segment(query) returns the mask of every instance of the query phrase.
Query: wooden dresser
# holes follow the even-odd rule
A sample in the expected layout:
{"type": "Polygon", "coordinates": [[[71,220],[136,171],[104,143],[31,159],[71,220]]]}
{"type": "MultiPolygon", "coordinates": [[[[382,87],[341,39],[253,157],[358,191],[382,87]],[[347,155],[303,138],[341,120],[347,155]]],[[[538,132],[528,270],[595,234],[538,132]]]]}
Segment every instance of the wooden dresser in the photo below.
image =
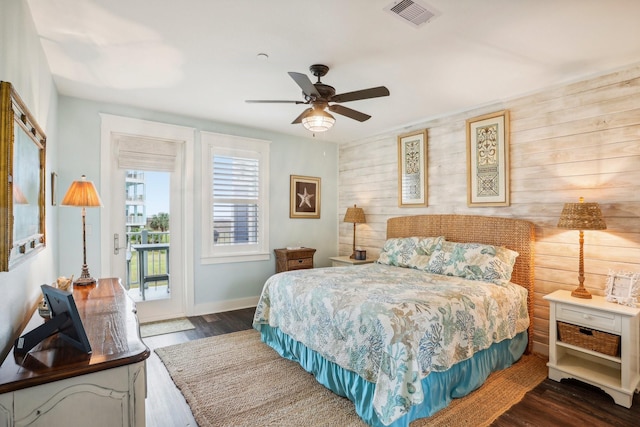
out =
{"type": "Polygon", "coordinates": [[[310,248],[302,248],[290,249],[284,248],[282,249],[275,249],[274,251],[276,258],[276,273],[287,271],[313,268],[314,264],[313,259],[316,249],[310,248]]]}
{"type": "MultiPolygon", "coordinates": [[[[150,352],[140,338],[135,306],[118,279],[100,279],[96,285],[74,288],[73,295],[92,349],[92,354],[86,354],[67,343],[55,335],[44,340],[25,355],[19,355],[12,350],[0,367],[0,426],[145,426],[146,371],[145,364],[150,352]]],[[[35,312],[23,333],[43,324],[43,319],[35,312]]]]}

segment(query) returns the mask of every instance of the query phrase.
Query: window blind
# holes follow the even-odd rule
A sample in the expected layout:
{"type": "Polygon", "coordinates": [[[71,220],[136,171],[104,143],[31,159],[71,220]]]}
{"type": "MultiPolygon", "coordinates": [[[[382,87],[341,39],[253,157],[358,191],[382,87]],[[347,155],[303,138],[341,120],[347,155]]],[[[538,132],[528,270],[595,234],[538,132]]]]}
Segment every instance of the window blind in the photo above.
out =
{"type": "Polygon", "coordinates": [[[178,142],[172,141],[122,135],[117,138],[116,144],[118,168],[128,170],[138,170],[172,172],[175,170],[175,166],[178,153],[178,142]]]}
{"type": "Polygon", "coordinates": [[[214,245],[253,244],[257,244],[260,230],[259,218],[260,176],[260,167],[258,158],[252,158],[218,155],[213,155],[213,201],[214,245]]]}

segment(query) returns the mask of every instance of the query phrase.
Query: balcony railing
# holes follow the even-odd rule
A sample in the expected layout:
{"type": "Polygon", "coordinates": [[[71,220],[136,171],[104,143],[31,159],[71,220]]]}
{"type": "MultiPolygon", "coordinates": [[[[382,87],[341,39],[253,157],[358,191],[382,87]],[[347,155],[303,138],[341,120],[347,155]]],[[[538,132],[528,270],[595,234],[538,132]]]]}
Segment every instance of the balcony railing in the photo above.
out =
{"type": "Polygon", "coordinates": [[[166,287],[168,293],[170,289],[170,277],[169,252],[170,236],[169,232],[159,232],[144,230],[136,232],[128,232],[127,235],[128,246],[127,251],[127,270],[126,285],[127,289],[139,289],[143,300],[145,299],[145,288],[150,284],[167,286],[166,287]]]}

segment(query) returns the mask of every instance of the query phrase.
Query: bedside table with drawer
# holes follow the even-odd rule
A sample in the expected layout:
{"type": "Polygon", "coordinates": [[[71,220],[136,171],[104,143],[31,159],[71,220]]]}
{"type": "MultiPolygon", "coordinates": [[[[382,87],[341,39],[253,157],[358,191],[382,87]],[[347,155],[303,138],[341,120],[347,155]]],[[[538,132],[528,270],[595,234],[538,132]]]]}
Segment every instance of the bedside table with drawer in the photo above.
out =
{"type": "Polygon", "coordinates": [[[640,309],[606,301],[604,297],[594,295],[592,299],[584,299],[572,297],[570,291],[558,290],[543,297],[550,302],[549,319],[549,378],[556,381],[566,378],[574,378],[600,388],[612,397],[617,404],[629,408],[632,404],[634,393],[640,385],[640,309]]]}
{"type": "Polygon", "coordinates": [[[289,249],[285,248],[279,249],[273,249],[276,257],[276,273],[287,271],[303,269],[311,269],[314,265],[313,259],[316,248],[301,248],[289,249]]]}

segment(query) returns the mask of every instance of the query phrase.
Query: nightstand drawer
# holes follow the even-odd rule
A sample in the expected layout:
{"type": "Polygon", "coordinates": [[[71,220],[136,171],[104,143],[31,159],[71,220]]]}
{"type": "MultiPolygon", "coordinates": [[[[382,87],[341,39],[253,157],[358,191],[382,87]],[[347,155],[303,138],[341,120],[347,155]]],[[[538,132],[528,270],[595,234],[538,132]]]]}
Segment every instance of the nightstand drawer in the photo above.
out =
{"type": "Polygon", "coordinates": [[[303,269],[312,269],[314,266],[313,256],[317,249],[300,247],[302,248],[291,248],[273,249],[276,256],[276,273],[287,271],[303,269]]]}
{"type": "Polygon", "coordinates": [[[556,304],[556,318],[563,321],[600,330],[607,330],[611,332],[615,332],[620,333],[621,329],[621,320],[620,316],[610,312],[595,310],[581,306],[580,307],[572,305],[559,303],[561,304],[556,304]]]}
{"type": "Polygon", "coordinates": [[[313,268],[313,258],[303,258],[301,259],[292,259],[288,260],[287,264],[288,270],[303,269],[308,269],[313,268]]]}

